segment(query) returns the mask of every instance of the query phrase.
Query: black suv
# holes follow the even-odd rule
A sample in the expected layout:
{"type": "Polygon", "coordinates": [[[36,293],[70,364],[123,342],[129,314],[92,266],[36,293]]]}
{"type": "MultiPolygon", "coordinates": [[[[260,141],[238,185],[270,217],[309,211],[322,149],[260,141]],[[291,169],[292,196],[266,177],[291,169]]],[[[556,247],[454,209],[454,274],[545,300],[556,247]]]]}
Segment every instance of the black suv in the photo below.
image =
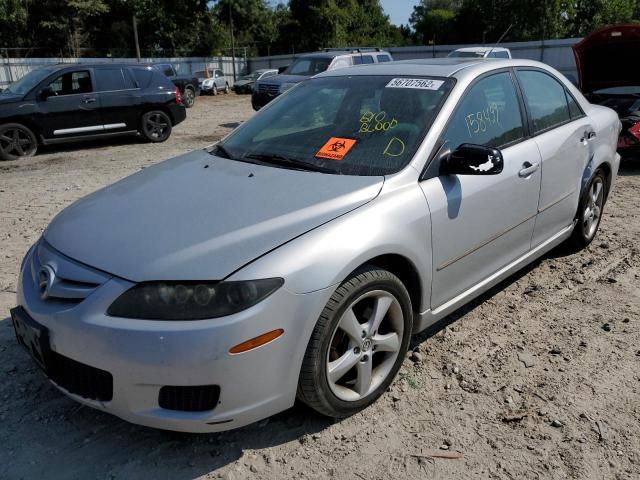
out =
{"type": "Polygon", "coordinates": [[[0,160],[11,160],[34,155],[39,145],[116,135],[137,134],[152,142],[161,142],[170,137],[172,127],[186,119],[186,111],[178,88],[158,70],[149,66],[133,64],[110,64],[62,64],[33,70],[0,93],[0,160]]]}

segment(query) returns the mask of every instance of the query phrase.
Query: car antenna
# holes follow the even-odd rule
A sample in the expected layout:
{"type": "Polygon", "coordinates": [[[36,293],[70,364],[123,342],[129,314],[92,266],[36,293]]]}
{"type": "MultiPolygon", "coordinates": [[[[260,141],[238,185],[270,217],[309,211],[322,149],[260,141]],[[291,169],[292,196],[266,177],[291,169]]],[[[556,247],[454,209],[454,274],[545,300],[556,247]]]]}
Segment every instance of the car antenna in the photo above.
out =
{"type": "Polygon", "coordinates": [[[512,28],[513,24],[510,24],[500,37],[498,40],[494,45],[489,51],[486,56],[487,58],[493,50],[498,46],[506,35],[510,30],[512,28]]]}

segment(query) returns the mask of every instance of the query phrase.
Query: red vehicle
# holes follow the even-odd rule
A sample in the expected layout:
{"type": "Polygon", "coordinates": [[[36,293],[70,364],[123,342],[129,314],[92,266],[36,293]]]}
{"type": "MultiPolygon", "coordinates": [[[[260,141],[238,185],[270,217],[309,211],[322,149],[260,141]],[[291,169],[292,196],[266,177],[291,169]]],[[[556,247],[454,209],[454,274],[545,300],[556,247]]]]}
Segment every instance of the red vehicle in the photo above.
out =
{"type": "Polygon", "coordinates": [[[606,27],[589,35],[573,47],[581,90],[590,101],[612,108],[618,113],[623,127],[619,138],[618,149],[621,155],[640,155],[640,69],[636,60],[640,49],[640,25],[627,24],[606,27]]]}

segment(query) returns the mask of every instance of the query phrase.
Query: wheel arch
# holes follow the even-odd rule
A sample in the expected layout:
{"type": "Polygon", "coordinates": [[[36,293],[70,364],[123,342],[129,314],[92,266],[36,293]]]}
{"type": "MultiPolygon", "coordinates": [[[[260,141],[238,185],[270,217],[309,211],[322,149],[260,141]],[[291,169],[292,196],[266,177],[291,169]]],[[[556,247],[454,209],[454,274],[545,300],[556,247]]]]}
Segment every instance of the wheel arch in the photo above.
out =
{"type": "Polygon", "coordinates": [[[414,312],[422,312],[422,282],[416,266],[406,257],[399,254],[391,253],[389,254],[383,254],[370,259],[358,267],[359,268],[365,265],[372,265],[388,271],[398,277],[405,286],[409,294],[414,312]]]}
{"type": "Polygon", "coordinates": [[[42,131],[35,122],[27,117],[12,117],[0,121],[0,126],[11,124],[19,124],[27,128],[35,135],[38,145],[42,145],[42,131]]]}

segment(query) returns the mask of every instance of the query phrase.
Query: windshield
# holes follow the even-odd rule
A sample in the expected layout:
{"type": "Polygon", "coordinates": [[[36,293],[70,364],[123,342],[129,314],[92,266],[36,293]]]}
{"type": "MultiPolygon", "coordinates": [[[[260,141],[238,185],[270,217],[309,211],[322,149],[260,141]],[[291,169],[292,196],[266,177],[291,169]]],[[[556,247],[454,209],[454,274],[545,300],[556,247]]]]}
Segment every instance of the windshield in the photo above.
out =
{"type": "Polygon", "coordinates": [[[258,158],[265,161],[271,158],[297,165],[306,164],[331,173],[354,175],[383,175],[398,172],[410,161],[453,85],[453,79],[447,79],[382,76],[340,76],[313,79],[300,83],[256,115],[218,145],[229,158],[247,161],[258,158]]]}
{"type": "Polygon", "coordinates": [[[483,51],[453,51],[447,56],[452,57],[456,57],[471,58],[484,57],[485,52],[483,51]]]}
{"type": "Polygon", "coordinates": [[[22,95],[26,94],[51,73],[51,70],[46,68],[33,70],[6,88],[5,92],[22,95]]]}
{"type": "Polygon", "coordinates": [[[258,72],[254,72],[254,73],[246,75],[241,77],[240,80],[256,80],[259,76],[260,75],[258,72]]]}
{"type": "Polygon", "coordinates": [[[291,75],[297,75],[312,76],[327,70],[333,58],[301,58],[294,61],[287,69],[284,73],[291,75]]]}

